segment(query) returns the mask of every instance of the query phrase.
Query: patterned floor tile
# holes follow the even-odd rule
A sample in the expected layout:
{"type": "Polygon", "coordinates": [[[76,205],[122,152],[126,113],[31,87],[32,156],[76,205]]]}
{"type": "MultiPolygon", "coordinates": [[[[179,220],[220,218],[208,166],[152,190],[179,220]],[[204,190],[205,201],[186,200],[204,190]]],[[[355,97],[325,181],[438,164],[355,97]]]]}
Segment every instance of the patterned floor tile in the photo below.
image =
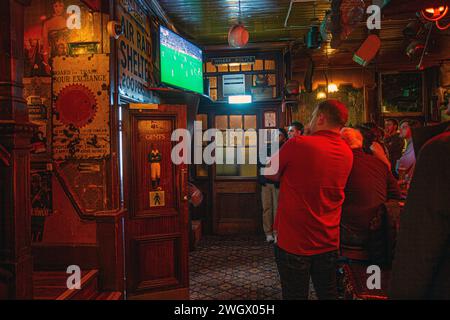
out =
{"type": "MultiPolygon", "coordinates": [[[[264,241],[263,237],[239,236],[209,236],[203,238],[196,250],[190,253],[190,297],[194,300],[281,300],[281,287],[273,253],[273,246],[264,241]]],[[[315,299],[314,293],[310,298],[315,299]]]]}

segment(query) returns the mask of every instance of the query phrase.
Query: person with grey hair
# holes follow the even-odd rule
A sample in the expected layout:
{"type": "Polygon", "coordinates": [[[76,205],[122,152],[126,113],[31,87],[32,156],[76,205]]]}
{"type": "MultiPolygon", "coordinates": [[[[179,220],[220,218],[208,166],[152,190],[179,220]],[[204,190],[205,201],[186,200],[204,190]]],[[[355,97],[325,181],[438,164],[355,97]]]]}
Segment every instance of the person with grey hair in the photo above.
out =
{"type": "Polygon", "coordinates": [[[341,136],[343,139],[349,146],[352,150],[362,148],[363,144],[363,137],[360,131],[354,129],[349,127],[344,127],[341,131],[341,136]]]}

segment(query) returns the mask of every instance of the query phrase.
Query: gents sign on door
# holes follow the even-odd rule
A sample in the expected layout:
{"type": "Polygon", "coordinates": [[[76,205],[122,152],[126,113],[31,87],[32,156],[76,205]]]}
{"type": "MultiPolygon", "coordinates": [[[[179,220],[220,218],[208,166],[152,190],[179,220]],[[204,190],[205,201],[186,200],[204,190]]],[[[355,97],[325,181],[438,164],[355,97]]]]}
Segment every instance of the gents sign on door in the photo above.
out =
{"type": "Polygon", "coordinates": [[[149,19],[142,10],[142,6],[134,0],[121,0],[118,5],[118,16],[124,32],[123,36],[120,37],[118,47],[119,69],[119,93],[123,96],[139,102],[149,102],[151,98],[148,88],[154,85],[153,74],[152,48],[150,32],[150,24],[149,19]]]}

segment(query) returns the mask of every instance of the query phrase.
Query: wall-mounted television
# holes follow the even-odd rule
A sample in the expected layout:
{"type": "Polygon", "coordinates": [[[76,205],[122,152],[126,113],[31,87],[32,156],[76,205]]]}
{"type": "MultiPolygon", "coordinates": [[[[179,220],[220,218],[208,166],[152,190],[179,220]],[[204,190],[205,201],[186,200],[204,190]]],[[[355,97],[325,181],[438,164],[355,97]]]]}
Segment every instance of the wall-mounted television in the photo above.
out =
{"type": "Polygon", "coordinates": [[[177,34],[162,26],[160,26],[160,60],[161,82],[166,85],[192,91],[203,94],[203,55],[202,50],[190,42],[186,40],[177,34]]]}

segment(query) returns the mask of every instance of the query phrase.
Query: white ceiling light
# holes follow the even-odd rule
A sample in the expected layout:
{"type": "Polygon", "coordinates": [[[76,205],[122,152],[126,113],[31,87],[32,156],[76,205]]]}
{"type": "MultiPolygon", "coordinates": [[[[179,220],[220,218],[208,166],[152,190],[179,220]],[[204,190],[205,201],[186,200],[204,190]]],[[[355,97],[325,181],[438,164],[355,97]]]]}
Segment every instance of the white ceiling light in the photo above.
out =
{"type": "Polygon", "coordinates": [[[238,104],[251,103],[252,101],[252,96],[250,95],[236,95],[232,96],[229,96],[228,99],[228,103],[231,104],[238,104]]]}

